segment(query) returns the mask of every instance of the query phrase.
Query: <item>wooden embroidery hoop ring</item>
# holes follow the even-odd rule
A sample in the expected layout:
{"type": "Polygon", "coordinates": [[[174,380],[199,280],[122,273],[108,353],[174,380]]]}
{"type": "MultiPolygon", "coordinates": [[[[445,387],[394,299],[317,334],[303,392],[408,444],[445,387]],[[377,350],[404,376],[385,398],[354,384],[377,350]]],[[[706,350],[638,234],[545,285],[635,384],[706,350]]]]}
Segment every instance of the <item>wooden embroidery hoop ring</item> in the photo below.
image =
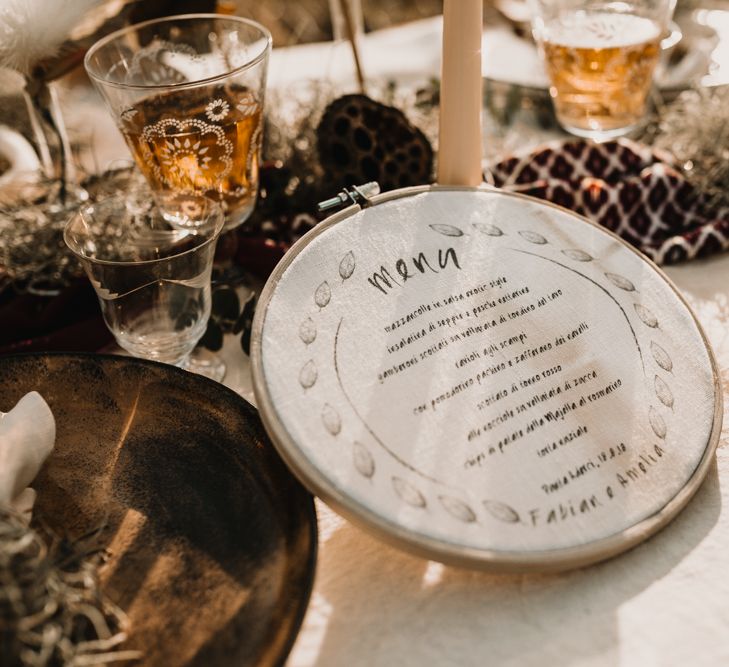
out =
{"type": "Polygon", "coordinates": [[[325,474],[304,456],[278,416],[265,380],[262,355],[262,340],[267,310],[273,295],[285,271],[312,240],[362,210],[362,206],[355,204],[327,218],[298,241],[277,265],[263,289],[254,319],[251,343],[251,359],[255,396],[264,426],[284,461],[305,486],[341,515],[389,544],[419,556],[452,565],[506,573],[553,572],[581,567],[604,560],[630,549],[665,527],[688,503],[703,482],[713,461],[721,431],[723,413],[722,394],[715,358],[701,325],[672,281],[651,261],[612,232],[575,213],[554,204],[516,193],[505,192],[486,185],[476,187],[429,185],[395,190],[367,199],[367,207],[428,192],[441,191],[472,192],[487,191],[561,211],[595,228],[635,254],[650,266],[669,287],[689,313],[700,335],[710,361],[714,397],[713,420],[709,438],[700,461],[681,489],[657,512],[615,534],[574,547],[536,551],[501,551],[473,548],[436,539],[409,530],[383,517],[336,488],[325,474]]]}

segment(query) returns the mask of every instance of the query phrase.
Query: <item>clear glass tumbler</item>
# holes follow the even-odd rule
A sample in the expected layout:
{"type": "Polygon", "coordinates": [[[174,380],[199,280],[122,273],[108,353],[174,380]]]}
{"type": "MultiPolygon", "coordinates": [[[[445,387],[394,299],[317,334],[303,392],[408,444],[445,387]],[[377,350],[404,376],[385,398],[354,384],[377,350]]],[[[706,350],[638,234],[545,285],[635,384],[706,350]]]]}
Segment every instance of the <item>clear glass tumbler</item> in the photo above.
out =
{"type": "Polygon", "coordinates": [[[110,34],[92,46],[85,58],[85,69],[105,100],[137,163],[154,192],[172,191],[182,195],[205,195],[221,203],[226,217],[225,229],[234,228],[246,220],[254,208],[257,195],[267,63],[271,47],[271,35],[263,26],[247,19],[210,14],[193,14],[148,21],[110,34]]]}
{"type": "Polygon", "coordinates": [[[206,330],[211,308],[211,274],[216,241],[223,228],[223,215],[220,205],[208,198],[188,196],[188,205],[183,216],[187,218],[188,226],[184,230],[170,225],[165,204],[176,206],[176,196],[160,194],[158,203],[144,205],[123,196],[115,196],[83,207],[69,220],[64,231],[64,240],[73,253],[79,258],[97,294],[105,322],[121,347],[136,356],[168,363],[195,370],[188,365],[189,355],[206,330]]]}
{"type": "Polygon", "coordinates": [[[648,95],[652,82],[653,73],[661,53],[661,42],[671,18],[676,0],[629,0],[618,2],[608,2],[593,0],[531,0],[534,36],[539,46],[551,83],[550,91],[558,120],[567,131],[578,136],[601,140],[626,134],[641,124],[645,115],[648,95]]]}

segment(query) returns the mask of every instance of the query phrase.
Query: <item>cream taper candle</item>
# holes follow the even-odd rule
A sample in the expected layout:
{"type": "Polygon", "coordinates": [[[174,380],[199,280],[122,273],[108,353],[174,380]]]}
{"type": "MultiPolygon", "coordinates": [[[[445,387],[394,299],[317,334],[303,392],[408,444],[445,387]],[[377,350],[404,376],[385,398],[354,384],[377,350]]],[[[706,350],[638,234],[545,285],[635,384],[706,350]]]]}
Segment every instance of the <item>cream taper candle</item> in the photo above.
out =
{"type": "Polygon", "coordinates": [[[476,186],[482,183],[482,131],[481,120],[482,102],[481,47],[483,12],[482,0],[444,0],[443,23],[443,46],[440,95],[439,149],[438,158],[437,183],[445,185],[459,185],[476,186]]]}

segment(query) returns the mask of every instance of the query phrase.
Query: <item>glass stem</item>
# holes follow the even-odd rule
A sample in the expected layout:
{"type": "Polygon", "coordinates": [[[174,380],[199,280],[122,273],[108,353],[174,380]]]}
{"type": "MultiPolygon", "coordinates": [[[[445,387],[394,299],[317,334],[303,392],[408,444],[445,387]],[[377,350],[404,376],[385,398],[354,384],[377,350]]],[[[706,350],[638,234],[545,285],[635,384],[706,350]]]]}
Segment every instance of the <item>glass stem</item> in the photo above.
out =
{"type": "Polygon", "coordinates": [[[56,92],[47,82],[27,77],[23,92],[35,141],[35,145],[45,178],[60,181],[61,187],[60,194],[61,200],[65,202],[70,186],[75,184],[75,171],[71,159],[72,155],[56,92]]]}

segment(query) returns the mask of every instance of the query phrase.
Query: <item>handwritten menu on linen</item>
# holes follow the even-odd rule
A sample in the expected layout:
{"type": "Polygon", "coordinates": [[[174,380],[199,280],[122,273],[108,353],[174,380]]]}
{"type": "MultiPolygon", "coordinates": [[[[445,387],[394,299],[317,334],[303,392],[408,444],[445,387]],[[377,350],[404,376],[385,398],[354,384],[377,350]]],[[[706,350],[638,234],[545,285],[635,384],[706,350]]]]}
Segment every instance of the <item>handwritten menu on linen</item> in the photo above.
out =
{"type": "Polygon", "coordinates": [[[614,535],[661,509],[679,492],[699,464],[711,435],[715,396],[711,363],[701,335],[688,309],[654,267],[609,235],[563,211],[499,193],[435,191],[395,200],[361,212],[314,238],[284,272],[267,308],[262,341],[263,369],[274,408],[297,454],[322,473],[336,490],[370,512],[415,533],[470,547],[503,551],[540,551],[573,547],[614,535]]]}

